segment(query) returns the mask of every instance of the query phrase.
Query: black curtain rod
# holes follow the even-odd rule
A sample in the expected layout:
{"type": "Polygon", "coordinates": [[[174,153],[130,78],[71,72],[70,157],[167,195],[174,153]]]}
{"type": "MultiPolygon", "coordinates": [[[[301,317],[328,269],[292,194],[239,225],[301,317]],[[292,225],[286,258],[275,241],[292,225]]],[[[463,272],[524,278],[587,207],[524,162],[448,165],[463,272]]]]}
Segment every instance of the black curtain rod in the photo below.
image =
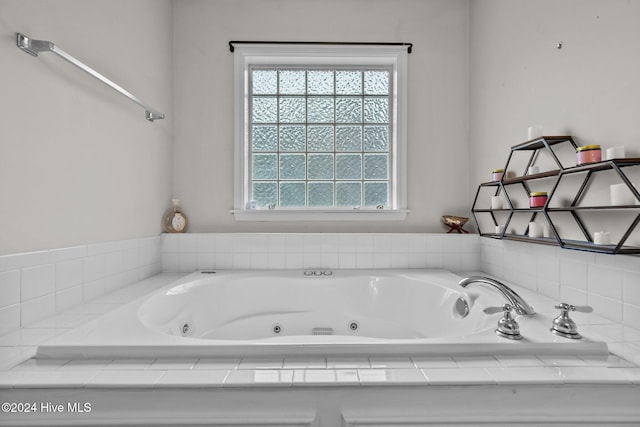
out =
{"type": "Polygon", "coordinates": [[[296,41],[229,41],[229,46],[230,52],[234,52],[235,48],[234,44],[280,44],[303,45],[348,45],[383,46],[407,46],[407,53],[412,53],[413,43],[397,42],[322,42],[312,41],[310,42],[296,41]]]}

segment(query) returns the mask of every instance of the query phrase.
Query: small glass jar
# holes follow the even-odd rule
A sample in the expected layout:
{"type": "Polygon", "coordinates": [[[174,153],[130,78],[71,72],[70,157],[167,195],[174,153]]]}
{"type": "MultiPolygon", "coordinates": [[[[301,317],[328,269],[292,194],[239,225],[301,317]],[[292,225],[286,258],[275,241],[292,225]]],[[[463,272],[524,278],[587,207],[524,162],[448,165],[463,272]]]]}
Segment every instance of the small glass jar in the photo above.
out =
{"type": "Polygon", "coordinates": [[[504,173],[504,169],[502,168],[497,168],[499,169],[494,169],[492,172],[492,177],[493,181],[498,181],[502,180],[504,173]]]}
{"type": "Polygon", "coordinates": [[[601,146],[596,144],[593,145],[582,146],[576,148],[576,161],[577,165],[582,165],[592,163],[601,162],[601,146]]]}
{"type": "Polygon", "coordinates": [[[547,202],[548,198],[547,192],[531,192],[529,196],[529,206],[532,208],[537,208],[544,207],[547,202]]]}
{"type": "Polygon", "coordinates": [[[172,207],[164,214],[162,222],[162,226],[163,232],[168,233],[183,233],[187,231],[188,227],[188,219],[186,215],[182,212],[179,199],[172,199],[172,207]]]}

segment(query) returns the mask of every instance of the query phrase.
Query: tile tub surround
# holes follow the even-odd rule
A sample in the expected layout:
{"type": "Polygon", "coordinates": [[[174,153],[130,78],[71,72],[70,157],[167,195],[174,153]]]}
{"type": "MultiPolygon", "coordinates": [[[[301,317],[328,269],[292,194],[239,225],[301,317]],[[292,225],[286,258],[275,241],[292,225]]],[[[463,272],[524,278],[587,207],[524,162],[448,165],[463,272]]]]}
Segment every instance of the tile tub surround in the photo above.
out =
{"type": "MultiPolygon", "coordinates": [[[[136,297],[148,294],[183,275],[179,273],[162,273],[56,315],[31,327],[0,337],[0,392],[9,401],[69,401],[70,396],[92,404],[92,413],[68,415],[68,421],[76,423],[83,417],[97,417],[116,426],[135,420],[152,425],[159,417],[177,424],[193,417],[206,417],[209,423],[227,425],[232,418],[255,426],[265,422],[281,425],[378,425],[382,422],[409,425],[439,421],[458,421],[460,425],[476,422],[480,413],[485,421],[507,425],[523,421],[522,414],[532,417],[529,421],[544,423],[557,416],[578,426],[588,412],[591,421],[611,426],[610,419],[628,423],[640,422],[640,414],[635,403],[640,385],[640,367],[616,355],[600,358],[527,356],[439,357],[304,357],[265,358],[99,359],[32,359],[37,345],[49,337],[101,315],[136,297]],[[544,418],[537,418],[536,407],[545,401],[544,418]],[[566,413],[567,396],[577,413],[566,413]],[[461,399],[467,402],[464,408],[450,406],[461,399]],[[495,407],[496,402],[509,402],[508,409],[495,407]],[[136,407],[125,413],[121,408],[129,408],[134,401],[136,407]],[[549,399],[563,405],[549,407],[549,399]]],[[[617,342],[624,336],[630,337],[632,329],[596,315],[579,319],[580,331],[617,342]]],[[[555,301],[529,289],[513,286],[535,307],[548,307],[555,301]]],[[[0,424],[25,421],[18,414],[9,414],[0,424]]],[[[640,331],[636,331],[636,338],[640,343],[640,331]]]]}
{"type": "MultiPolygon", "coordinates": [[[[548,297],[557,302],[565,302],[575,305],[590,305],[598,315],[612,322],[608,343],[611,350],[640,364],[640,256],[612,255],[561,249],[560,248],[487,238],[480,238],[480,264],[484,273],[515,283],[529,290],[548,297]]],[[[578,313],[572,315],[576,320],[589,317],[578,313]]]]}
{"type": "Polygon", "coordinates": [[[235,233],[187,233],[185,234],[162,234],[162,272],[191,272],[197,270],[216,269],[295,269],[316,268],[339,269],[442,268],[454,272],[479,270],[479,242],[478,235],[424,233],[235,233]]]}
{"type": "MultiPolygon", "coordinates": [[[[98,359],[32,359],[31,355],[0,365],[0,393],[7,402],[91,403],[91,413],[54,414],[57,425],[99,420],[114,425],[144,424],[155,425],[160,416],[167,423],[181,424],[193,419],[194,426],[206,418],[208,425],[229,425],[230,421],[253,425],[312,425],[317,427],[343,425],[425,425],[436,421],[448,424],[456,420],[461,425],[474,425],[481,419],[493,425],[512,425],[526,420],[541,425],[558,417],[568,425],[578,425],[588,413],[591,421],[610,426],[611,419],[627,424],[640,422],[640,410],[635,403],[640,385],[640,368],[621,357],[535,356],[383,357],[245,357],[98,359]],[[543,404],[546,409],[541,419],[535,409],[543,404]]],[[[83,323],[133,298],[148,294],[183,275],[179,273],[162,273],[41,322],[39,330],[30,335],[17,332],[0,337],[0,344],[18,346],[37,345],[39,339],[47,339],[40,331],[60,325],[83,323]]],[[[523,296],[535,304],[546,305],[553,301],[518,287],[523,296]]],[[[25,414],[6,414],[0,425],[13,425],[25,421],[25,414]]],[[[44,425],[53,419],[51,414],[39,413],[40,418],[28,420],[44,425]]],[[[591,325],[612,325],[611,321],[595,317],[591,325]]]]}
{"type": "Polygon", "coordinates": [[[58,313],[92,300],[161,272],[160,236],[85,245],[19,254],[0,256],[0,335],[25,327],[31,326],[58,313]]]}

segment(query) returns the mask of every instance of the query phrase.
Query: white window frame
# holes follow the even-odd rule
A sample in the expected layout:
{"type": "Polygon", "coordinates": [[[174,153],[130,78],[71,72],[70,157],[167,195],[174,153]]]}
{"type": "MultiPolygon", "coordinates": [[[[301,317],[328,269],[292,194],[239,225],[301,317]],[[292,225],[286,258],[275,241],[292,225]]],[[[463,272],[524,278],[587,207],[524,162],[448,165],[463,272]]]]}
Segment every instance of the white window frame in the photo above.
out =
{"type": "Polygon", "coordinates": [[[234,207],[232,211],[237,221],[356,221],[371,220],[375,221],[396,220],[404,220],[409,211],[407,207],[406,139],[407,93],[407,47],[397,46],[346,45],[254,44],[235,45],[234,62],[234,97],[235,101],[234,120],[234,207]],[[390,138],[390,151],[391,155],[389,172],[390,194],[389,206],[385,209],[367,208],[350,209],[328,208],[297,208],[251,209],[247,208],[250,182],[250,152],[249,129],[251,117],[249,109],[249,68],[256,65],[341,66],[385,65],[392,67],[391,80],[393,87],[392,111],[393,121],[390,138]]]}

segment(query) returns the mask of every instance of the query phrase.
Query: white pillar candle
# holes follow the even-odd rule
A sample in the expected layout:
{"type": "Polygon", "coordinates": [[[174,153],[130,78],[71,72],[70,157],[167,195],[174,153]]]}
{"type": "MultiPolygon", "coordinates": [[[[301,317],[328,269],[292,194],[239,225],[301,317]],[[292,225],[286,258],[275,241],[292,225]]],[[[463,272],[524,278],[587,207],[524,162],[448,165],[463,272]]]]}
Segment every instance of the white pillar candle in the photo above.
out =
{"type": "Polygon", "coordinates": [[[625,183],[610,185],[610,203],[612,206],[616,206],[635,205],[636,199],[629,189],[625,183]]]}
{"type": "Polygon", "coordinates": [[[499,196],[491,196],[491,209],[502,209],[503,206],[501,197],[499,196]]]}
{"type": "Polygon", "coordinates": [[[543,237],[543,232],[542,227],[541,225],[534,222],[530,222],[529,225],[529,234],[528,232],[529,237],[534,238],[539,238],[543,237]]]}
{"type": "Polygon", "coordinates": [[[617,146],[606,149],[605,155],[607,160],[616,159],[620,159],[625,158],[625,147],[623,146],[617,146]]]}
{"type": "Polygon", "coordinates": [[[543,135],[542,126],[538,125],[536,125],[528,128],[528,139],[530,140],[542,137],[543,135]]]}
{"type": "Polygon", "coordinates": [[[607,245],[611,243],[611,239],[610,234],[609,232],[599,231],[601,232],[595,232],[593,238],[593,242],[594,244],[603,245],[607,245]]]}
{"type": "Polygon", "coordinates": [[[532,175],[537,174],[540,172],[539,166],[530,166],[528,169],[528,175],[532,175]]]}

